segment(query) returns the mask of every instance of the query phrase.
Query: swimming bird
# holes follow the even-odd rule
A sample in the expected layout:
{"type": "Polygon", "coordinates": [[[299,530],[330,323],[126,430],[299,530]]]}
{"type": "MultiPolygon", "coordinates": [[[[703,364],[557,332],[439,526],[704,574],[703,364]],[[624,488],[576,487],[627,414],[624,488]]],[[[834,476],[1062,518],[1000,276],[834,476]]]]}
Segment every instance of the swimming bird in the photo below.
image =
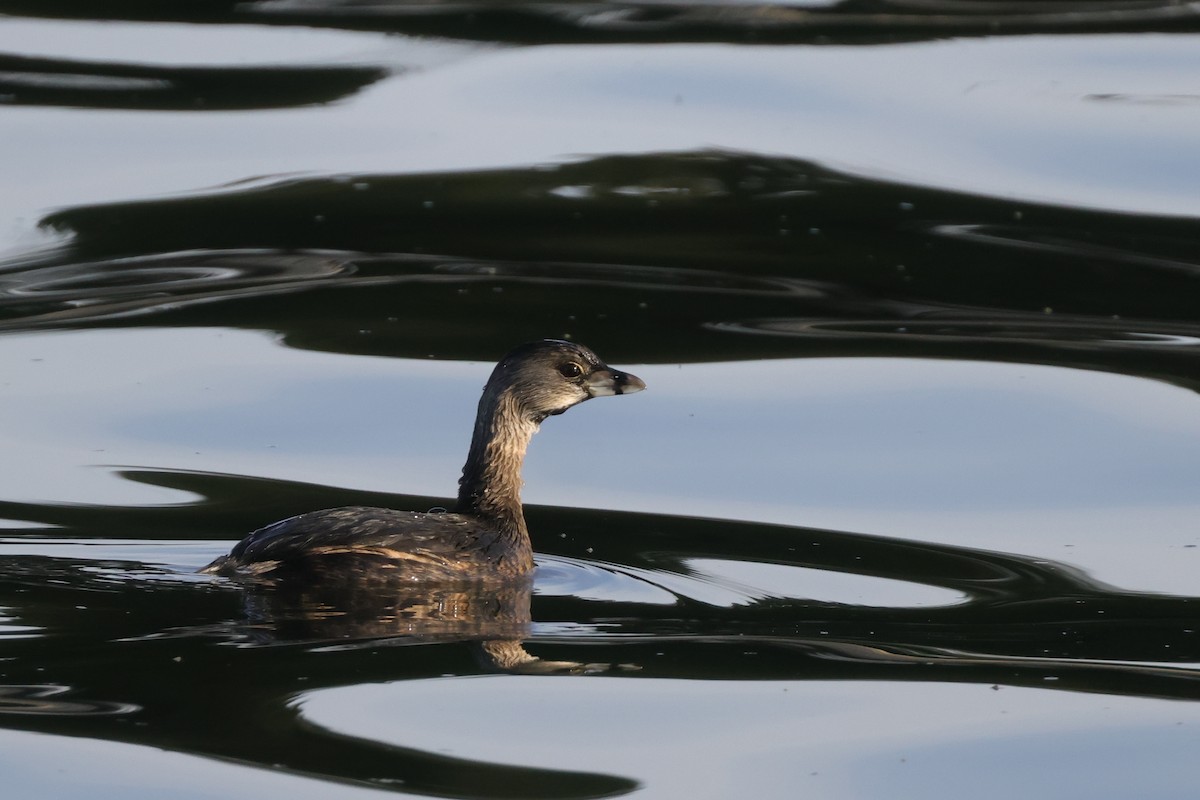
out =
{"type": "Polygon", "coordinates": [[[494,368],[480,399],[469,453],[460,479],[457,503],[453,512],[419,512],[356,506],[315,511],[284,519],[250,533],[227,554],[201,569],[201,573],[271,579],[294,575],[313,577],[355,570],[418,582],[516,578],[528,575],[534,566],[533,553],[520,499],[521,471],[528,444],[544,420],[591,398],[634,393],[646,388],[641,378],[609,367],[588,348],[572,342],[548,339],[521,345],[504,356],[494,368]]]}

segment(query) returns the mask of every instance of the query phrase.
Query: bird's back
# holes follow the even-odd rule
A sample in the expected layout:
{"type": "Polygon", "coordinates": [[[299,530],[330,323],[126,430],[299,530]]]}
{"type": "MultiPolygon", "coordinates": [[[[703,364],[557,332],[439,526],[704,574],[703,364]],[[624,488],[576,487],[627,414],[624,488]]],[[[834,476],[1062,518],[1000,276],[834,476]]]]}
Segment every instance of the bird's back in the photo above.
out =
{"type": "Polygon", "coordinates": [[[519,563],[529,555],[517,552],[496,525],[472,515],[452,513],[422,513],[381,508],[355,506],[316,511],[285,519],[252,532],[227,555],[220,557],[202,569],[203,573],[248,577],[275,577],[286,572],[325,571],[336,563],[339,569],[375,569],[398,570],[415,581],[472,579],[492,574],[498,577],[527,571],[527,566],[519,563]]]}

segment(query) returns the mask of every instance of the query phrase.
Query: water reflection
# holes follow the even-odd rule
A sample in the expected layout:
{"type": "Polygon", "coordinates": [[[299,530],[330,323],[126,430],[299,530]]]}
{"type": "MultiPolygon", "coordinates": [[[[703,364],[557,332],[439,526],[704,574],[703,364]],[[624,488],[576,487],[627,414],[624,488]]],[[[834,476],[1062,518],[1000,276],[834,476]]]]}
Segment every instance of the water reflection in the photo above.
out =
{"type": "MultiPolygon", "coordinates": [[[[328,734],[302,723],[292,699],[308,687],[352,684],[450,671],[469,675],[479,667],[431,644],[459,640],[467,627],[485,635],[512,635],[524,628],[529,591],[520,589],[486,609],[487,598],[459,593],[426,596],[421,602],[458,603],[458,608],[419,613],[396,597],[357,595],[353,608],[334,609],[330,603],[346,602],[345,592],[328,588],[307,593],[264,594],[251,589],[245,597],[249,617],[238,612],[240,593],[222,581],[195,581],[190,574],[176,577],[136,562],[29,556],[0,557],[0,596],[15,599],[14,610],[22,619],[37,619],[45,625],[45,634],[4,649],[0,678],[0,726],[34,731],[62,732],[217,757],[307,776],[422,794],[467,797],[600,797],[627,792],[636,785],[627,779],[587,773],[483,763],[328,734]],[[396,635],[425,625],[441,632],[407,641],[426,643],[427,648],[376,648],[343,646],[352,637],[377,636],[376,643],[406,642],[396,635]],[[56,684],[21,685],[19,676],[55,677],[56,684]],[[93,567],[104,563],[106,575],[98,580],[93,567]],[[112,580],[118,569],[126,572],[125,581],[112,580]],[[157,570],[156,581],[141,577],[157,570]]],[[[573,670],[577,665],[548,663],[529,656],[514,639],[473,641],[468,647],[492,669],[540,673],[573,670]]]]}
{"type": "Polygon", "coordinates": [[[385,77],[389,72],[379,68],[348,65],[285,67],[274,66],[238,67],[155,66],[26,57],[0,54],[0,96],[4,105],[175,111],[214,111],[295,107],[333,102],[342,99],[385,77]]]}
{"type": "Polygon", "coordinates": [[[15,327],[93,323],[158,312],[166,305],[233,300],[245,296],[267,297],[353,274],[355,265],[343,259],[321,254],[291,254],[268,252],[228,252],[220,253],[185,253],[44,266],[0,272],[0,305],[6,305],[24,321],[15,327]]]}
{"type": "MultiPolygon", "coordinates": [[[[606,673],[622,680],[692,678],[761,681],[875,680],[1039,687],[1063,691],[1200,700],[1200,654],[1194,608],[1199,599],[1131,592],[1102,584],[1069,565],[1024,556],[833,531],[666,516],[533,507],[527,510],[541,565],[534,585],[446,586],[427,591],[330,574],[325,581],[256,586],[196,577],[190,572],[227,548],[230,531],[245,530],[272,503],[380,504],[413,508],[437,499],[380,495],[214,474],[147,470],[126,475],[196,497],[190,505],[133,508],[0,503],[4,517],[55,527],[55,539],[14,536],[0,543],[0,599],[9,621],[32,634],[5,640],[0,682],[35,689],[9,693],[19,707],[52,701],[56,722],[44,714],[0,714],[0,724],[17,729],[61,731],[66,718],[74,734],[136,743],[412,793],[462,797],[595,797],[632,791],[635,778],[453,758],[416,746],[399,747],[315,727],[300,711],[318,689],[494,673],[606,673]],[[795,574],[835,572],[848,588],[860,577],[863,597],[811,597],[795,574]],[[128,559],[130,543],[155,538],[180,566],[170,569],[128,559]],[[881,578],[921,590],[889,601],[876,590],[881,578]],[[184,530],[199,538],[221,537],[206,548],[165,538],[184,530]],[[602,535],[607,562],[595,561],[585,548],[602,535]],[[794,570],[781,590],[779,570],[794,570]],[[70,692],[49,695],[47,687],[71,687],[70,692]]],[[[457,705],[442,712],[467,727],[479,709],[457,705]]]]}
{"type": "Polygon", "coordinates": [[[439,642],[468,642],[484,668],[522,674],[606,671],[610,665],[544,660],[530,654],[521,644],[531,633],[532,580],[443,582],[417,585],[392,573],[375,573],[349,568],[336,560],[320,565],[317,574],[285,575],[270,581],[244,582],[246,623],[233,626],[238,635],[255,644],[304,644],[322,651],[343,647],[377,646],[382,639],[408,644],[439,642]]]}
{"type": "MultiPolygon", "coordinates": [[[[11,470],[0,512],[14,523],[0,547],[0,713],[2,726],[55,775],[80,751],[15,729],[112,742],[103,755],[129,769],[129,742],[154,755],[136,762],[167,772],[168,749],[303,777],[435,797],[594,797],[641,791],[646,773],[605,758],[604,738],[670,764],[663,796],[821,794],[831,729],[850,741],[847,775],[883,774],[879,737],[904,741],[940,711],[959,750],[919,748],[944,791],[947,763],[975,766],[956,775],[993,791],[1039,736],[1052,772],[1063,728],[1024,715],[1005,748],[994,698],[1071,717],[1071,748],[1110,725],[1113,758],[1146,794],[1146,777],[1190,768],[1186,738],[1162,732],[1200,706],[1189,495],[1194,394],[1142,394],[1078,369],[1126,373],[1197,390],[1196,229],[1188,180],[1192,37],[1145,37],[1139,31],[1195,31],[1197,9],[1164,0],[1092,3],[818,0],[765,7],[734,3],[433,3],[285,0],[191,4],[0,0],[0,13],[185,22],[134,27],[45,23],[0,62],[0,103],[17,106],[9,229],[41,216],[62,249],[0,265],[0,325],[14,343],[4,392],[11,470]],[[374,487],[373,465],[331,431],[275,459],[252,453],[291,420],[355,413],[367,433],[397,384],[353,374],[366,362],[301,352],[490,360],[498,343],[557,334],[603,343],[614,359],[645,362],[763,361],[681,369],[676,402],[655,424],[703,407],[709,419],[644,427],[651,458],[591,492],[626,491],[624,508],[676,507],[786,521],[824,519],[810,504],[867,498],[863,530],[897,533],[892,511],[926,504],[907,534],[976,548],[800,527],[540,508],[529,510],[541,558],[534,587],[450,587],[417,596],[392,587],[252,587],[199,578],[191,572],[259,522],[323,504],[428,507],[446,502],[223,474],[250,470],[374,487]],[[46,328],[145,325],[268,330],[293,349],[235,357],[252,335],[225,347],[167,331],[41,335],[46,328]],[[414,71],[475,47],[426,36],[522,45],[561,42],[813,43],[817,47],[498,47],[470,69],[414,71]],[[706,397],[699,377],[755,376],[755,402],[706,397]],[[836,384],[825,405],[853,406],[831,426],[802,418],[823,405],[793,389],[815,379],[836,384]],[[73,469],[102,462],[211,468],[221,473],[145,469],[98,482],[73,469]],[[988,381],[941,379],[914,359],[971,359],[988,381]],[[1069,366],[1028,394],[1009,390],[1022,372],[996,362],[1069,366]],[[830,162],[953,183],[959,192],[829,170],[830,162]],[[782,380],[769,358],[887,357],[839,371],[796,361],[782,380]],[[749,410],[788,452],[729,436],[749,410]],[[598,665],[637,665],[601,676],[514,676],[521,671],[590,672],[598,665]],[[300,26],[317,30],[339,50],[323,65],[300,26]],[[1138,708],[1140,729],[1113,730],[1112,707],[1138,708]],[[1016,33],[1119,30],[1134,36],[1020,37],[1016,33]],[[179,190],[264,172],[268,178],[184,195],[179,190]],[[1107,418],[1079,400],[1092,393],[1126,409],[1107,418]],[[1142,570],[1103,570],[1085,547],[1142,570]],[[337,28],[410,33],[409,39],[329,33],[337,28]],[[563,152],[645,152],[564,162],[563,152]],[[375,709],[393,728],[380,734],[365,709],[375,709]],[[745,149],[690,152],[706,141],[745,149]],[[1107,214],[1084,204],[1160,213],[1107,214]],[[731,779],[705,767],[736,761],[731,779]],[[1082,207],[1022,200],[1067,197],[1082,207]],[[477,172],[475,164],[535,165],[477,172]],[[245,35],[235,60],[227,36],[245,35]]],[[[401,366],[409,414],[436,404],[434,369],[401,366]]],[[[901,776],[891,772],[860,796],[905,795],[901,776]]],[[[1077,783],[1095,775],[1095,749],[1070,763],[1077,783]]],[[[1196,776],[1174,773],[1168,790],[1186,797],[1196,776]]]]}
{"type": "Polygon", "coordinates": [[[8,329],[99,323],[245,326],[279,331],[291,346],[347,353],[487,359],[492,342],[558,335],[605,342],[606,350],[642,361],[690,361],[810,355],[905,355],[1048,363],[1153,376],[1192,386],[1199,328],[1191,288],[1200,267],[1191,248],[1194,224],[1188,219],[1122,214],[1026,203],[863,178],[798,160],[721,151],[598,158],[533,168],[419,175],[359,175],[266,179],[190,196],[65,209],[47,216],[42,224],[68,236],[63,252],[52,258],[10,262],[0,280],[0,310],[8,329]]]}
{"type": "MultiPolygon", "coordinates": [[[[161,8],[133,0],[120,0],[104,5],[104,19],[145,19],[216,23],[268,23],[401,32],[413,35],[438,36],[519,43],[598,42],[748,41],[769,43],[890,42],[941,37],[1086,31],[1190,29],[1194,24],[1195,10],[1168,0],[1111,0],[1100,7],[1089,0],[1062,1],[1044,9],[1019,0],[990,3],[983,9],[968,0],[889,0],[885,3],[864,3],[859,0],[798,0],[767,6],[737,2],[586,2],[578,3],[512,2],[411,3],[352,0],[213,0],[196,9],[161,8]]],[[[0,12],[97,19],[95,6],[73,0],[30,3],[25,0],[3,0],[0,12]]]]}
{"type": "Polygon", "coordinates": [[[130,714],[139,710],[134,704],[83,700],[72,697],[70,687],[54,685],[0,685],[0,718],[6,715],[17,715],[63,717],[122,714],[130,714]]]}
{"type": "MultiPolygon", "coordinates": [[[[945,651],[960,656],[1038,658],[1047,656],[1111,662],[1188,663],[1200,660],[1191,625],[1191,598],[1127,591],[1100,583],[1071,565],[1012,554],[833,531],[668,516],[607,512],[600,523],[594,512],[533,507],[530,511],[531,529],[561,533],[536,543],[542,557],[532,617],[530,585],[451,584],[435,589],[399,586],[383,577],[330,573],[319,580],[238,586],[185,574],[164,582],[161,567],[155,580],[100,552],[88,560],[5,555],[4,582],[26,588],[10,604],[22,624],[54,629],[22,595],[47,591],[136,592],[158,590],[245,598],[240,616],[263,642],[323,644],[338,640],[403,637],[417,642],[540,638],[537,622],[604,623],[603,633],[618,638],[671,634],[713,641],[729,633],[945,651]],[[804,593],[771,591],[779,576],[752,568],[757,564],[866,577],[866,601],[815,599],[804,593]],[[941,604],[882,602],[871,582],[881,579],[945,591],[941,604]],[[608,563],[589,559],[576,543],[594,539],[597,525],[602,527],[608,563]],[[760,586],[751,586],[756,574],[768,576],[760,586]],[[637,607],[636,615],[615,611],[637,607]]],[[[266,487],[280,498],[310,496],[320,487],[202,473],[153,471],[129,475],[207,498],[190,506],[131,509],[3,504],[5,514],[71,529],[95,529],[99,516],[115,529],[168,529],[180,518],[224,528],[232,499],[260,496],[251,487],[266,487]]],[[[415,507],[430,499],[325,490],[338,504],[375,502],[397,507],[415,507]]],[[[15,539],[0,545],[0,554],[29,547],[15,539]]],[[[211,555],[194,549],[188,551],[198,567],[211,555]]],[[[226,633],[244,641],[246,628],[226,633]]]]}

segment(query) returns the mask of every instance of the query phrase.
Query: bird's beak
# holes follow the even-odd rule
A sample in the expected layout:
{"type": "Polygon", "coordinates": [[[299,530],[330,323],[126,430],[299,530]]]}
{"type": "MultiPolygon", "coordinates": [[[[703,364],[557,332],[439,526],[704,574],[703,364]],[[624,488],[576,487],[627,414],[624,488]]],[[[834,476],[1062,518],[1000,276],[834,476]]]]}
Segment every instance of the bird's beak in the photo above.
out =
{"type": "Polygon", "coordinates": [[[592,372],[585,383],[586,390],[590,397],[607,396],[636,393],[646,388],[645,383],[638,377],[629,373],[621,372],[608,367],[602,367],[592,372]]]}

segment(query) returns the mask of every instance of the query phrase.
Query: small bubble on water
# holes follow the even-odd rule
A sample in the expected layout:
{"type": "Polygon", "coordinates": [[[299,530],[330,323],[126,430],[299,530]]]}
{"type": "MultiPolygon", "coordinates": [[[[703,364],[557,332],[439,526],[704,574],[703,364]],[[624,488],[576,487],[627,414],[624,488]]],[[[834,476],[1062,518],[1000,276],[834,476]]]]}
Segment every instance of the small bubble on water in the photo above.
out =
{"type": "Polygon", "coordinates": [[[901,201],[898,205],[899,210],[907,212],[913,211],[915,209],[915,205],[913,203],[905,201],[901,201]]]}

